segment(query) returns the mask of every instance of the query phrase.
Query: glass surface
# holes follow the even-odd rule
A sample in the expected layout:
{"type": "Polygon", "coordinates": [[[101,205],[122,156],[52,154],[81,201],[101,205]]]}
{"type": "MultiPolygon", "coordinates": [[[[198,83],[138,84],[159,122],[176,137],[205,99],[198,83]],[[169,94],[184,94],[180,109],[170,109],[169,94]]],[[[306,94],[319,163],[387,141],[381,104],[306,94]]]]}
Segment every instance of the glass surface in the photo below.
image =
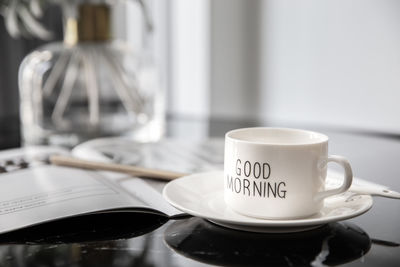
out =
{"type": "MultiPolygon", "coordinates": [[[[34,228],[32,232],[16,232],[12,235],[0,235],[0,266],[208,266],[213,265],[236,266],[251,265],[274,266],[321,266],[325,265],[356,266],[399,266],[400,258],[400,200],[374,197],[374,204],[370,211],[358,217],[349,220],[329,224],[308,232],[289,234],[256,234],[224,228],[198,218],[183,218],[179,220],[162,221],[144,216],[129,216],[122,214],[115,214],[111,217],[106,217],[72,221],[34,228]]],[[[400,169],[397,162],[400,157],[400,138],[396,136],[385,136],[345,132],[307,127],[307,130],[314,130],[328,135],[330,139],[330,153],[345,155],[353,165],[354,176],[389,186],[392,190],[400,191],[400,169]]],[[[153,157],[154,161],[144,163],[158,168],[162,159],[169,160],[172,169],[204,170],[203,165],[211,160],[218,165],[207,165],[217,169],[222,168],[223,152],[223,138],[202,141],[185,138],[185,140],[176,140],[168,146],[169,153],[153,157]]],[[[208,128],[209,135],[220,137],[228,130],[245,126],[257,126],[222,122],[200,122],[194,127],[194,120],[169,123],[177,131],[170,129],[171,136],[191,136],[202,127],[208,128]]],[[[128,163],[134,159],[130,156],[137,153],[136,148],[127,147],[124,153],[116,153],[112,156],[119,162],[128,163]]],[[[157,146],[153,144],[155,153],[157,146]]]]}
{"type": "MultiPolygon", "coordinates": [[[[288,234],[265,234],[235,231],[218,226],[199,218],[192,218],[169,222],[152,232],[153,227],[147,227],[152,223],[157,228],[156,220],[142,216],[143,217],[113,215],[101,218],[102,223],[97,223],[97,228],[84,228],[91,223],[89,219],[85,225],[80,218],[80,231],[63,233],[63,243],[54,243],[60,240],[60,231],[57,238],[48,234],[28,245],[18,244],[0,246],[0,253],[10,266],[17,262],[25,266],[37,266],[45,264],[63,266],[74,264],[81,266],[189,266],[196,265],[249,266],[315,266],[344,264],[361,258],[368,253],[373,243],[367,233],[356,225],[349,223],[332,223],[311,231],[288,234]],[[137,222],[133,225],[126,223],[130,220],[137,222]],[[109,223],[117,218],[119,222],[109,223]]],[[[46,229],[36,227],[34,233],[51,233],[55,227],[53,223],[54,228],[46,229]]],[[[57,227],[65,229],[67,224],[58,224],[57,227]]],[[[20,238],[27,239],[25,234],[20,233],[20,238]]],[[[74,221],[70,220],[69,225],[73,225],[74,221]]],[[[1,241],[5,241],[4,235],[1,241]]]]}

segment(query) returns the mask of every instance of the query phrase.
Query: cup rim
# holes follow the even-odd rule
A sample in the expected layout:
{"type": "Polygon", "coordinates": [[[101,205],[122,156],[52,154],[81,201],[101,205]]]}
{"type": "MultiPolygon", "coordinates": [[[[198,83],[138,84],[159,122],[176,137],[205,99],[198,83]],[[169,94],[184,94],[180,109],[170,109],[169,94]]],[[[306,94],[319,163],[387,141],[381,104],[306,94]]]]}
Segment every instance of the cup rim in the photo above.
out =
{"type": "Polygon", "coordinates": [[[273,146],[284,146],[288,147],[292,146],[296,147],[313,145],[325,143],[329,141],[329,137],[326,135],[318,132],[307,130],[294,128],[276,127],[248,127],[246,128],[240,128],[228,131],[225,135],[225,139],[228,139],[233,141],[242,143],[262,145],[273,146]],[[232,135],[241,132],[248,131],[250,130],[270,130],[279,131],[292,132],[311,135],[318,136],[315,141],[302,142],[296,143],[274,142],[257,141],[251,140],[245,140],[238,138],[232,137],[232,135]]]}

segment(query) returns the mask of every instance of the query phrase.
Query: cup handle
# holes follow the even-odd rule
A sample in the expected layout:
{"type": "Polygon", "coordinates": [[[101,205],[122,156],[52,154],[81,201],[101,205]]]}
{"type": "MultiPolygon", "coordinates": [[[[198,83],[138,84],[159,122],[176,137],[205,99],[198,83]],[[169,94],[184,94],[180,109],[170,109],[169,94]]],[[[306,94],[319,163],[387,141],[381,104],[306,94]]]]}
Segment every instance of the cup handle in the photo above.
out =
{"type": "Polygon", "coordinates": [[[330,155],[324,163],[325,166],[328,162],[334,162],[342,166],[344,170],[344,180],[341,186],[337,188],[325,191],[319,192],[318,192],[314,198],[315,201],[319,201],[327,197],[338,194],[344,192],[349,189],[352,183],[353,177],[353,175],[351,167],[347,159],[341,156],[335,155],[330,155]]]}

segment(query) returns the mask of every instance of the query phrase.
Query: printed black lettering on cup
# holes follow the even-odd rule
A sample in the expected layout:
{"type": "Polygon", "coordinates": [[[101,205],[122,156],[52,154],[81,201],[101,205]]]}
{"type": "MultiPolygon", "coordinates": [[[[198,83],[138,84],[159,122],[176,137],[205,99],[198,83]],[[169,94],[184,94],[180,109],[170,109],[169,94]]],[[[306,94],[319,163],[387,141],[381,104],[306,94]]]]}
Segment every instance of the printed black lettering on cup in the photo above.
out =
{"type": "Polygon", "coordinates": [[[249,177],[251,173],[251,165],[249,161],[245,161],[244,168],[244,173],[246,177],[249,177]]]}
{"type": "Polygon", "coordinates": [[[240,194],[247,196],[259,197],[270,198],[278,198],[285,199],[287,191],[285,182],[269,182],[261,180],[250,180],[247,178],[240,179],[239,177],[233,177],[227,174],[226,181],[227,189],[233,193],[240,194]]]}
{"type": "Polygon", "coordinates": [[[238,167],[238,164],[240,167],[241,161],[240,159],[237,159],[236,164],[236,174],[240,176],[241,174],[241,169],[242,168],[238,167]]]}
{"type": "MultiPolygon", "coordinates": [[[[226,185],[229,190],[233,193],[256,197],[274,198],[278,198],[285,199],[287,194],[286,183],[282,181],[264,181],[271,177],[271,165],[267,162],[252,162],[248,160],[237,159],[236,162],[235,171],[237,176],[233,177],[229,175],[226,177],[227,181],[226,185]],[[262,180],[259,179],[262,177],[262,180]]],[[[273,180],[277,179],[275,176],[273,180]]]]}
{"type": "Polygon", "coordinates": [[[258,179],[260,177],[261,173],[261,164],[259,162],[255,162],[253,170],[253,174],[254,178],[258,179]]]}
{"type": "Polygon", "coordinates": [[[263,163],[263,177],[264,179],[268,179],[270,177],[271,173],[271,168],[269,164],[267,163],[263,163]]]}
{"type": "Polygon", "coordinates": [[[253,163],[247,160],[243,162],[245,163],[242,166],[242,160],[237,158],[236,163],[236,175],[241,176],[242,174],[242,170],[245,177],[250,177],[251,175],[255,178],[258,179],[261,177],[261,173],[263,178],[263,179],[267,179],[270,177],[271,173],[271,169],[270,164],[266,162],[262,163],[261,163],[257,161],[253,163]]]}

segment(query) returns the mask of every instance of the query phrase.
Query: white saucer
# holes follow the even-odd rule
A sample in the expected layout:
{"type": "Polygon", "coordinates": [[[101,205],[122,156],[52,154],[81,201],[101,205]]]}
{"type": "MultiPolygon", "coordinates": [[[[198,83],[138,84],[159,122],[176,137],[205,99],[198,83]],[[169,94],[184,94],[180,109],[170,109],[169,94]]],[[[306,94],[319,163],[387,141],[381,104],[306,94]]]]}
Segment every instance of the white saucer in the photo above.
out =
{"type": "Polygon", "coordinates": [[[271,220],[249,217],[236,213],[226,206],[223,197],[223,172],[218,171],[204,173],[194,174],[177,179],[168,183],[163,190],[163,196],[169,203],[178,209],[192,215],[206,219],[216,224],[235,229],[256,232],[273,232],[277,233],[303,231],[318,227],[327,223],[343,220],[358,216],[369,210],[373,206],[373,201],[371,195],[363,195],[355,194],[350,192],[325,199],[324,206],[318,214],[302,219],[280,220],[271,220]]]}

